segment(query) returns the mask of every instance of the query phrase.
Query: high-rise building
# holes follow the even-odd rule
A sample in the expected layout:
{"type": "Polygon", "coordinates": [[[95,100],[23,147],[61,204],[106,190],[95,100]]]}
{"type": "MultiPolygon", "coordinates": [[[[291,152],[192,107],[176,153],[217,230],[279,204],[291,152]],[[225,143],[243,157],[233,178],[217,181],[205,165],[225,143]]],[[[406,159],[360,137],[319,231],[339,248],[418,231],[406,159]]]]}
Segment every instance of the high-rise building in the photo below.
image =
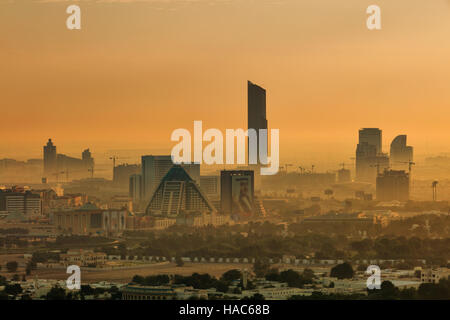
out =
{"type": "Polygon", "coordinates": [[[142,172],[143,200],[146,201],[150,199],[154,190],[164,176],[169,170],[173,165],[172,161],[171,156],[156,156],[151,155],[147,156],[142,156],[141,161],[142,172]]]}
{"type": "Polygon", "coordinates": [[[219,196],[220,194],[220,176],[216,176],[210,175],[212,176],[201,176],[200,179],[200,186],[203,191],[211,198],[215,198],[219,196]]]}
{"type": "Polygon", "coordinates": [[[413,160],[413,147],[407,145],[407,135],[398,135],[392,142],[390,148],[390,158],[391,168],[396,169],[402,169],[406,170],[408,167],[408,163],[413,160]]]}
{"type": "Polygon", "coordinates": [[[94,234],[107,236],[119,234],[125,230],[128,211],[124,209],[117,210],[111,209],[101,209],[90,203],[88,203],[77,209],[70,211],[65,210],[56,212],[52,214],[52,224],[60,230],[60,232],[73,234],[76,235],[85,235],[94,234]]]}
{"type": "Polygon", "coordinates": [[[221,173],[221,209],[222,213],[231,214],[234,220],[238,220],[247,219],[253,216],[254,212],[254,172],[250,170],[235,170],[229,171],[224,169],[221,173]]]}
{"type": "MultiPolygon", "coordinates": [[[[173,165],[172,159],[170,155],[161,155],[157,156],[149,155],[147,156],[142,156],[142,173],[143,193],[144,201],[148,201],[159,184],[162,179],[173,165]]],[[[199,184],[200,180],[200,164],[196,163],[191,164],[183,164],[181,165],[191,177],[195,182],[199,184]]]]}
{"type": "Polygon", "coordinates": [[[82,157],[81,159],[68,156],[64,154],[58,154],[56,148],[51,139],[49,139],[46,146],[43,147],[44,152],[44,174],[46,181],[53,180],[58,181],[58,175],[65,175],[66,180],[77,178],[84,178],[89,176],[89,171],[94,170],[94,160],[89,149],[85,149],[82,153],[82,157]]]}
{"type": "Polygon", "coordinates": [[[113,181],[116,185],[121,187],[125,187],[129,185],[129,182],[130,176],[141,173],[141,166],[136,164],[122,164],[115,167],[114,166],[113,175],[113,181]]]}
{"type": "Polygon", "coordinates": [[[86,170],[95,168],[94,167],[94,160],[92,157],[91,153],[89,149],[85,149],[82,153],[82,159],[83,165],[86,170]]]}
{"type": "MultiPolygon", "coordinates": [[[[248,129],[255,129],[257,133],[259,140],[259,129],[268,129],[268,122],[266,118],[266,90],[263,88],[249,81],[248,82],[248,129]]],[[[259,152],[259,142],[257,147],[258,153],[258,159],[260,159],[259,152]]]]}
{"type": "Polygon", "coordinates": [[[382,153],[382,131],[377,128],[364,128],[359,131],[359,140],[356,151],[356,181],[375,183],[377,174],[381,172],[389,167],[389,158],[386,154],[382,153]]]}
{"type": "Polygon", "coordinates": [[[381,130],[377,128],[364,128],[359,130],[359,143],[362,144],[366,143],[369,145],[375,146],[376,151],[376,155],[382,152],[382,130],[381,130]]]}
{"type": "Polygon", "coordinates": [[[51,174],[52,176],[57,170],[57,154],[56,147],[53,143],[51,139],[48,139],[47,145],[43,147],[44,169],[44,174],[47,178],[51,178],[51,174]]]}
{"type": "Polygon", "coordinates": [[[376,188],[377,200],[382,201],[390,201],[394,200],[403,201],[409,201],[409,174],[402,170],[386,170],[381,174],[379,174],[376,180],[376,188]]]}
{"type": "Polygon", "coordinates": [[[142,175],[140,174],[134,174],[129,177],[129,197],[132,199],[133,203],[137,204],[141,202],[142,196],[142,175]]]}
{"type": "Polygon", "coordinates": [[[4,211],[8,212],[8,215],[21,215],[25,218],[40,216],[42,213],[42,202],[40,194],[29,191],[22,191],[9,189],[4,191],[0,190],[0,211],[4,211]]]}
{"type": "Polygon", "coordinates": [[[171,168],[159,183],[148,204],[146,211],[147,215],[173,218],[182,215],[203,214],[216,212],[215,208],[197,184],[181,165],[173,165],[171,168]]]}

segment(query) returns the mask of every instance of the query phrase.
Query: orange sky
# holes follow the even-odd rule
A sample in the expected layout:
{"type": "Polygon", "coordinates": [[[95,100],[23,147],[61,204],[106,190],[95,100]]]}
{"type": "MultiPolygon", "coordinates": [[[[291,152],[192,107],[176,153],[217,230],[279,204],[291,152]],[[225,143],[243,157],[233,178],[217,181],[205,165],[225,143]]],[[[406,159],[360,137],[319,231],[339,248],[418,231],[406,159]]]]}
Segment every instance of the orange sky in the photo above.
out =
{"type": "Polygon", "coordinates": [[[445,0],[424,1],[420,0],[190,0],[106,0],[64,1],[0,0],[0,71],[1,127],[0,158],[16,156],[39,156],[47,138],[52,137],[62,153],[80,153],[82,148],[89,147],[97,154],[113,149],[169,149],[176,143],[170,142],[170,133],[177,128],[192,128],[194,120],[202,120],[205,128],[246,128],[246,81],[250,80],[267,88],[269,128],[280,128],[280,156],[283,161],[300,161],[326,156],[329,160],[341,162],[354,154],[358,128],[363,127],[379,127],[383,129],[385,149],[396,134],[407,134],[417,154],[450,152],[450,2],[445,0]],[[82,31],[68,31],[65,26],[65,7],[77,2],[82,8],[82,31]],[[367,31],[365,10],[372,3],[382,7],[382,31],[367,31]]]}

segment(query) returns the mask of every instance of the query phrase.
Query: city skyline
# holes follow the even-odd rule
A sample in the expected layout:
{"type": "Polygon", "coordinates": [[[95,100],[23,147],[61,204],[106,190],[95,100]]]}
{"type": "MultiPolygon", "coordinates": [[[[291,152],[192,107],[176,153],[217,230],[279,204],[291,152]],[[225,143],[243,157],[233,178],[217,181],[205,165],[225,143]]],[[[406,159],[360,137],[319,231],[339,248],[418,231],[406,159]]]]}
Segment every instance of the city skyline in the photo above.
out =
{"type": "Polygon", "coordinates": [[[421,306],[419,301],[450,300],[450,113],[450,0],[395,0],[0,0],[0,129],[0,299],[13,308],[20,301],[46,301],[44,315],[50,314],[51,301],[73,302],[82,308],[90,300],[120,305],[134,299],[131,311],[140,311],[138,305],[169,318],[284,318],[280,311],[295,312],[310,304],[313,312],[328,310],[337,317],[336,300],[345,300],[344,315],[362,315],[346,302],[403,301],[416,306],[397,309],[404,318],[421,306]],[[282,299],[290,302],[280,308],[282,299]]]}
{"type": "Polygon", "coordinates": [[[207,126],[222,129],[228,127],[245,128],[246,89],[245,82],[249,79],[269,90],[267,116],[272,127],[281,128],[280,156],[288,161],[301,160],[304,153],[315,153],[321,158],[331,144],[342,153],[338,157],[353,153],[354,132],[361,127],[383,127],[387,144],[398,134],[407,133],[418,154],[436,154],[449,151],[446,117],[450,115],[447,106],[450,97],[447,89],[450,47],[445,42],[450,10],[446,0],[425,5],[409,1],[383,4],[383,30],[372,34],[364,27],[366,3],[351,1],[352,6],[342,6],[326,0],[319,3],[287,1],[276,6],[272,1],[260,1],[258,8],[245,1],[220,3],[211,6],[202,1],[191,5],[170,3],[114,4],[85,2],[84,28],[77,33],[71,33],[58,23],[64,19],[64,3],[40,3],[30,2],[1,4],[0,25],[7,34],[25,15],[33,29],[22,27],[14,29],[14,38],[4,37],[5,50],[0,53],[0,64],[5,73],[1,83],[4,89],[3,103],[7,108],[2,118],[4,139],[0,147],[5,156],[22,157],[39,155],[38,143],[50,136],[56,141],[63,141],[68,153],[74,153],[88,143],[97,152],[120,148],[132,149],[167,148],[172,130],[189,126],[193,120],[202,119],[207,126]],[[265,21],[256,28],[245,22],[248,14],[261,16],[265,21]],[[127,9],[132,19],[121,20],[124,16],[123,9],[127,9]],[[203,29],[197,20],[210,25],[209,31],[203,29]],[[78,50],[90,51],[89,56],[77,54],[78,50]],[[113,29],[115,37],[103,36],[113,29]],[[234,24],[225,24],[227,18],[233,18],[234,24]],[[213,69],[215,82],[209,80],[213,69]],[[173,49],[182,46],[182,54],[173,49]],[[170,123],[158,120],[169,117],[170,123]],[[406,2],[409,10],[403,11],[406,2]],[[213,107],[214,115],[208,112],[213,107]]]}

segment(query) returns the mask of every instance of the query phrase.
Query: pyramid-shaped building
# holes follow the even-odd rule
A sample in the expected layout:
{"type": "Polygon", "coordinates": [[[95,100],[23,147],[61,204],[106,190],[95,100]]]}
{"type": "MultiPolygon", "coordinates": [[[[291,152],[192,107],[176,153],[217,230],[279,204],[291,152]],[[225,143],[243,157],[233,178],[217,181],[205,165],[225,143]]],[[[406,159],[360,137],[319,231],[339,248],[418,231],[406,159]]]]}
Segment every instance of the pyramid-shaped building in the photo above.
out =
{"type": "Polygon", "coordinates": [[[201,190],[200,188],[184,169],[179,165],[174,165],[163,178],[153,194],[147,206],[146,211],[147,215],[167,217],[177,217],[182,214],[211,213],[215,212],[216,210],[207,197],[201,190]]]}

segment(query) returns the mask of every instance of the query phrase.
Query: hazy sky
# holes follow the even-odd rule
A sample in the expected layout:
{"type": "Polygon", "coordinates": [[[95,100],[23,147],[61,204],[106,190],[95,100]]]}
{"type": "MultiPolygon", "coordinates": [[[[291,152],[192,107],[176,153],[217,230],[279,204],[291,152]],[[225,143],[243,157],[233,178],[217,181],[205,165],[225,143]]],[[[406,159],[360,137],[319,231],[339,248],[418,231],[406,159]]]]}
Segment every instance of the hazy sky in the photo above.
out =
{"type": "Polygon", "coordinates": [[[171,132],[178,127],[192,129],[194,120],[203,120],[205,128],[246,128],[246,81],[250,80],[267,88],[269,128],[280,128],[280,155],[283,162],[326,156],[328,160],[346,160],[354,154],[358,128],[379,127],[383,129],[383,142],[386,146],[398,134],[407,134],[417,153],[450,151],[450,2],[445,0],[204,0],[89,0],[81,1],[35,0],[0,0],[0,131],[0,158],[25,155],[39,156],[46,140],[51,136],[62,153],[78,153],[87,146],[97,153],[112,149],[170,149],[175,143],[170,141],[171,132]],[[77,3],[82,8],[82,31],[66,30],[66,6],[77,3]],[[382,31],[369,31],[366,27],[366,7],[377,3],[382,9],[382,31]]]}

